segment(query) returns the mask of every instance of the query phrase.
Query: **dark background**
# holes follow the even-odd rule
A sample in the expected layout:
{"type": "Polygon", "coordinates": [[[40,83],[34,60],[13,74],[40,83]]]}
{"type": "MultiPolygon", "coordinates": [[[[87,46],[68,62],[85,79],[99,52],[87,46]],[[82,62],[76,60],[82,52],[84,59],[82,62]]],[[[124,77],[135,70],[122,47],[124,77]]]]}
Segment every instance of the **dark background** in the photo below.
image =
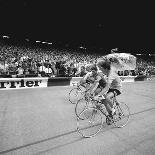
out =
{"type": "Polygon", "coordinates": [[[114,2],[108,3],[96,1],[61,1],[43,0],[39,1],[31,0],[0,0],[0,34],[10,36],[10,41],[17,40],[22,42],[26,37],[31,41],[40,40],[54,43],[60,46],[67,46],[74,47],[83,46],[91,49],[100,49],[101,51],[105,49],[109,49],[117,47],[125,47],[123,48],[118,48],[123,51],[129,51],[142,53],[144,52],[155,53],[154,50],[155,49],[154,42],[155,35],[154,26],[154,15],[153,4],[148,3],[136,2],[114,2]]]}

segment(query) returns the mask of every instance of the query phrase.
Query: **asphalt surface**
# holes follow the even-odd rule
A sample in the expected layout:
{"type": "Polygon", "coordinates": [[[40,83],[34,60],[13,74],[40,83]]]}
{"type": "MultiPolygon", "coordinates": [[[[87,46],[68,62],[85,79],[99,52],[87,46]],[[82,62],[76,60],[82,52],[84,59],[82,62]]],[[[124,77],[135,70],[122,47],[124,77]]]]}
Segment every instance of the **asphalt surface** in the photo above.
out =
{"type": "Polygon", "coordinates": [[[131,116],[128,125],[123,128],[115,128],[112,126],[107,126],[102,129],[99,134],[92,138],[83,138],[76,132],[76,117],[74,113],[74,107],[76,106],[68,102],[68,96],[69,90],[73,87],[61,87],[61,86],[44,88],[13,90],[0,90],[0,154],[13,155],[105,155],[144,155],[155,155],[155,80],[150,81],[129,83],[123,83],[123,93],[118,98],[119,101],[124,102],[130,107],[131,116]]]}

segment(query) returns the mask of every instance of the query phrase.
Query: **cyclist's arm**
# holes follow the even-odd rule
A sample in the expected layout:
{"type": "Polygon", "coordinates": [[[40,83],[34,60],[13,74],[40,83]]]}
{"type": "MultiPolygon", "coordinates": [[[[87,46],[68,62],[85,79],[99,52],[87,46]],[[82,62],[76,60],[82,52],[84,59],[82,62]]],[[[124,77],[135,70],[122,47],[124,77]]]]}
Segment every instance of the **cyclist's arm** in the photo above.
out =
{"type": "Polygon", "coordinates": [[[102,91],[97,94],[99,97],[101,94],[101,96],[107,93],[110,87],[111,86],[107,83],[105,87],[101,90],[102,91]]]}
{"type": "Polygon", "coordinates": [[[106,83],[105,87],[100,91],[102,92],[99,92],[98,96],[100,96],[101,94],[101,96],[107,93],[111,85],[111,81],[112,82],[109,78],[106,82],[106,83]]]}
{"type": "Polygon", "coordinates": [[[98,95],[102,95],[106,94],[111,86],[111,84],[115,78],[113,75],[114,74],[110,74],[107,79],[106,81],[106,85],[98,95]]]}
{"type": "Polygon", "coordinates": [[[87,78],[88,80],[89,74],[89,73],[87,73],[80,81],[80,85],[84,86],[86,83],[87,78]]]}
{"type": "Polygon", "coordinates": [[[97,78],[94,83],[94,84],[91,89],[91,94],[95,94],[94,93],[97,88],[99,84],[99,82],[101,79],[100,75],[99,77],[98,75],[97,78]]]}

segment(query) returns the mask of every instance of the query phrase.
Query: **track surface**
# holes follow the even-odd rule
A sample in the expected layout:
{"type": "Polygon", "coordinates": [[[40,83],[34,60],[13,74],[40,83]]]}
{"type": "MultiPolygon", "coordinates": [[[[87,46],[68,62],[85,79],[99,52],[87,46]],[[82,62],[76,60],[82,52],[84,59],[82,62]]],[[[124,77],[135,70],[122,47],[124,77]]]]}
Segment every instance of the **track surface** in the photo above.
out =
{"type": "Polygon", "coordinates": [[[123,93],[117,99],[124,102],[130,107],[131,114],[131,118],[127,126],[120,129],[109,126],[105,127],[98,135],[92,138],[83,138],[76,132],[76,117],[74,113],[74,109],[75,105],[69,103],[68,98],[68,92],[73,87],[54,87],[30,89],[14,90],[0,90],[0,154],[15,155],[101,155],[105,154],[112,155],[154,155],[155,153],[155,80],[150,81],[130,83],[123,83],[123,93]]]}

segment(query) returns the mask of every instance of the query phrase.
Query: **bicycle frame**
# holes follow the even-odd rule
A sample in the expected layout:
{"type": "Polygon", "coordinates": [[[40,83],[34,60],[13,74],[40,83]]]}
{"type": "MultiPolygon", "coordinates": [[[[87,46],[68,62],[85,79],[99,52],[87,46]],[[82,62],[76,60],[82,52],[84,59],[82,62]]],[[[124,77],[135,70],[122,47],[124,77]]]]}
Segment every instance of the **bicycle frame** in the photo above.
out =
{"type": "Polygon", "coordinates": [[[89,105],[81,112],[79,117],[77,117],[77,129],[78,131],[83,137],[88,138],[92,137],[99,133],[101,130],[103,123],[104,123],[103,120],[106,120],[106,122],[109,126],[110,125],[114,124],[115,126],[116,127],[121,128],[127,125],[128,121],[129,121],[130,113],[129,107],[125,104],[123,103],[121,104],[117,101],[116,96],[114,96],[112,101],[114,105],[114,108],[116,108],[116,114],[115,114],[111,117],[107,111],[105,106],[102,106],[105,108],[101,108],[102,103],[99,103],[101,102],[97,100],[93,100],[95,99],[90,97],[90,98],[88,102],[85,102],[89,105]],[[91,127],[95,127],[96,126],[94,118],[96,117],[96,113],[98,117],[99,115],[100,117],[99,125],[98,123],[96,124],[100,126],[99,127],[96,131],[93,130],[92,134],[86,134],[85,132],[85,128],[87,133],[87,129],[91,129],[91,127]],[[86,117],[87,111],[89,112],[90,109],[91,115],[88,115],[88,117],[86,117]],[[84,124],[83,123],[81,124],[82,121],[86,121],[86,127],[82,125],[84,124]],[[89,106],[90,101],[92,104],[92,106],[89,106]],[[88,119],[88,123],[89,123],[87,127],[87,121],[88,119]],[[124,110],[126,111],[124,116],[124,110]],[[105,119],[102,118],[105,117],[105,119]],[[124,120],[125,117],[125,122],[124,120]],[[82,118],[81,116],[82,114],[82,118]],[[122,120],[124,121],[121,121],[122,120]]]}
{"type": "MultiPolygon", "coordinates": [[[[98,102],[97,103],[97,105],[96,103],[94,108],[96,108],[102,112],[105,116],[108,116],[110,114],[106,114],[106,111],[102,111],[104,110],[100,109],[101,105],[102,105],[105,103],[100,103],[100,101],[96,100],[95,100],[92,98],[90,98],[90,102],[91,101],[94,103],[98,102]],[[99,103],[99,104],[98,105],[98,103],[99,103]]],[[[114,95],[114,97],[112,99],[113,104],[114,108],[119,105],[119,103],[116,98],[116,95],[114,95]]],[[[102,102],[104,102],[105,99],[101,101],[102,102]]],[[[105,105],[104,104],[105,109],[106,109],[105,105]]],[[[89,101],[88,100],[88,102],[89,102],[89,101]]],[[[121,110],[121,109],[120,108],[120,110],[121,110]]]]}

